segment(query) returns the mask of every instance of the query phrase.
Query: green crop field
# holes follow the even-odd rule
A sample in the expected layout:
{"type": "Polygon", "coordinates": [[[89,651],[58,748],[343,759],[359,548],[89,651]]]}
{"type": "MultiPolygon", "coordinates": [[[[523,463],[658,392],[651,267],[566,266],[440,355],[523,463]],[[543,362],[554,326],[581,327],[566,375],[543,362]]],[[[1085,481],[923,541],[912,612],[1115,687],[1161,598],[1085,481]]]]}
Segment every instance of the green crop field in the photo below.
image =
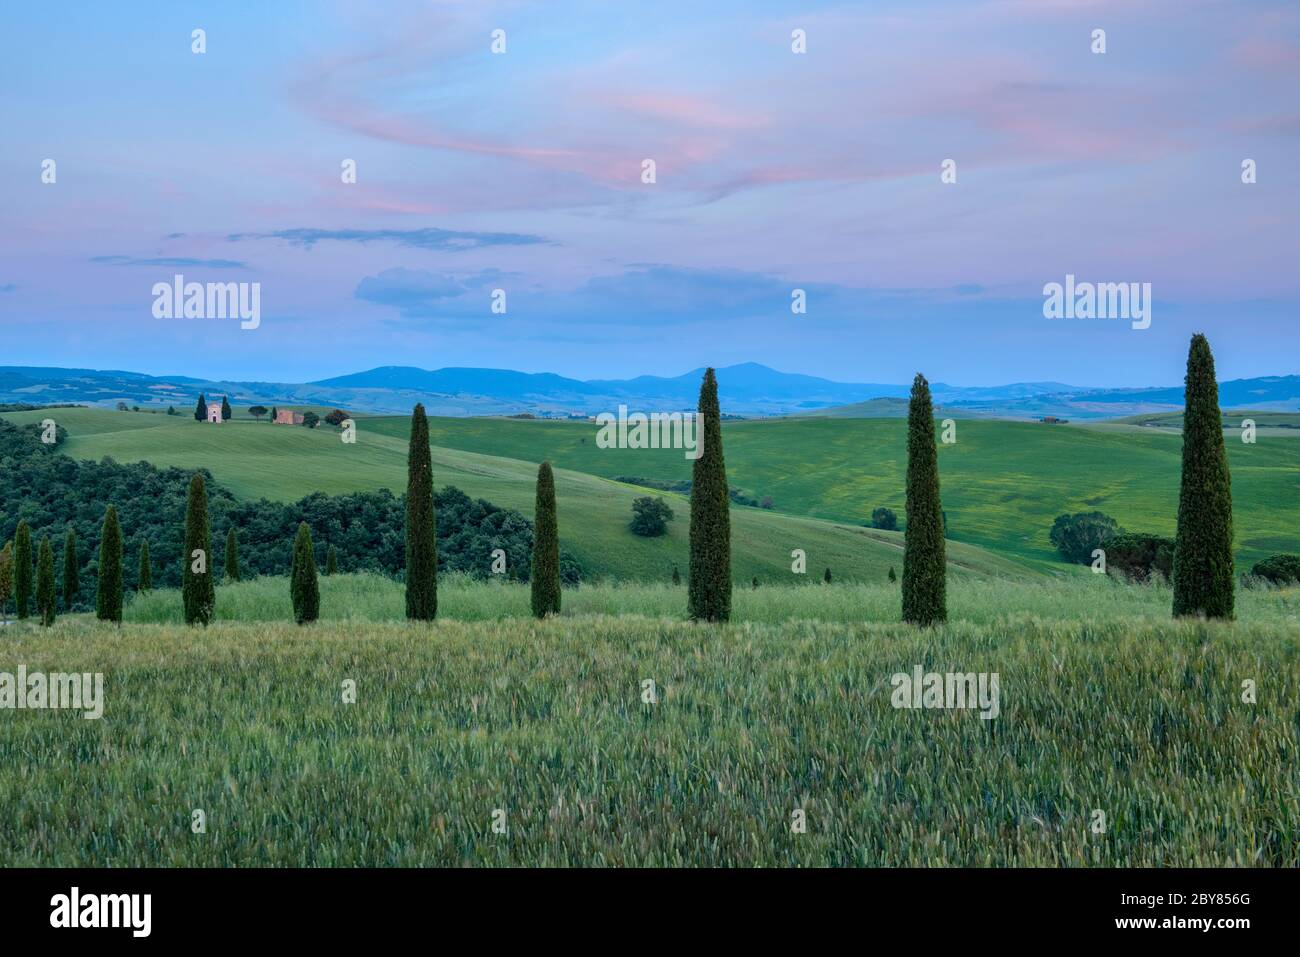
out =
{"type": "MultiPolygon", "coordinates": [[[[494,610],[523,611],[526,588],[454,581],[445,588],[449,618],[427,625],[381,620],[401,614],[400,587],[374,597],[366,580],[323,579],[325,621],[301,628],[288,622],[284,578],[219,588],[218,605],[248,619],[197,628],[140,622],[112,628],[77,615],[44,630],[30,623],[2,628],[0,671],[103,672],[104,716],[93,721],[67,711],[13,711],[0,724],[0,860],[7,865],[922,865],[1297,866],[1300,862],[1300,624],[1297,592],[1243,592],[1240,619],[1232,624],[1170,621],[1167,591],[1087,579],[1000,587],[972,580],[953,583],[953,622],[923,631],[894,622],[896,591],[885,586],[776,587],[738,596],[738,621],[722,627],[682,622],[683,588],[598,586],[565,593],[566,614],[548,621],[500,620],[494,610]],[[893,708],[891,676],[915,667],[999,674],[999,716],[893,708]],[[196,808],[206,815],[203,834],[190,829],[196,808]],[[1242,700],[1245,680],[1256,682],[1257,701],[1242,700]],[[805,834],[791,829],[795,810],[804,812],[805,834]],[[346,681],[355,681],[355,704],[342,700],[346,681]]],[[[180,598],[164,591],[127,610],[130,618],[151,619],[180,598]]]]}

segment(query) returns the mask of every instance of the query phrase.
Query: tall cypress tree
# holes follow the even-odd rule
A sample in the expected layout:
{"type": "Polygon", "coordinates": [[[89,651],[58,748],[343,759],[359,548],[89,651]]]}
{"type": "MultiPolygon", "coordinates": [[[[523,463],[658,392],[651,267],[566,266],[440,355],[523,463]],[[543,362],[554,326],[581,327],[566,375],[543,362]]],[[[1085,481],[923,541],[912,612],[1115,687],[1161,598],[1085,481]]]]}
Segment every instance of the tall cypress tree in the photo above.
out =
{"type": "Polygon", "coordinates": [[[138,583],[137,587],[139,592],[146,593],[152,590],[152,569],[148,541],[141,541],[139,556],[138,583]]]}
{"type": "Polygon", "coordinates": [[[932,403],[927,380],[917,373],[911,392],[908,421],[908,460],[906,478],[906,518],[902,581],[902,616],[904,620],[921,626],[946,621],[946,556],[932,403]]]}
{"type": "Polygon", "coordinates": [[[296,623],[301,624],[316,621],[319,615],[320,598],[316,564],[310,528],[305,522],[301,521],[294,540],[291,576],[291,597],[296,623]]]}
{"type": "Polygon", "coordinates": [[[326,576],[332,576],[338,573],[338,558],[336,546],[330,544],[327,551],[326,576]]]}
{"type": "Polygon", "coordinates": [[[1197,333],[1191,340],[1186,371],[1181,482],[1173,567],[1173,615],[1231,619],[1234,614],[1234,576],[1231,481],[1222,428],[1214,363],[1206,336],[1197,333]]]}
{"type": "Polygon", "coordinates": [[[57,592],[55,581],[53,550],[48,536],[43,536],[39,547],[38,556],[36,594],[36,606],[42,625],[48,627],[54,622],[56,616],[57,592]]]}
{"type": "Polygon", "coordinates": [[[33,586],[33,559],[29,526],[25,520],[20,520],[15,534],[14,571],[14,590],[17,609],[17,619],[22,620],[28,618],[33,586]]]}
{"type": "Polygon", "coordinates": [[[63,582],[64,606],[65,614],[72,611],[79,592],[79,558],[77,552],[77,539],[74,529],[69,527],[65,536],[63,582]]]}
{"type": "Polygon", "coordinates": [[[109,505],[106,511],[101,534],[96,613],[98,619],[120,623],[122,619],[123,597],[123,537],[115,506],[109,505]]]}
{"type": "Polygon", "coordinates": [[[201,393],[197,400],[194,415],[195,421],[205,422],[207,417],[207,403],[204,395],[201,393]]]}
{"type": "Polygon", "coordinates": [[[13,543],[10,539],[0,550],[0,621],[4,620],[6,616],[8,601],[12,593],[13,579],[13,543]]]}
{"type": "Polygon", "coordinates": [[[544,462],[539,466],[537,479],[534,527],[534,539],[531,570],[531,605],[533,614],[539,618],[560,613],[561,605],[558,533],[553,470],[549,462],[544,462]]]}
{"type": "Polygon", "coordinates": [[[211,535],[205,482],[201,474],[194,474],[189,487],[185,529],[185,545],[182,557],[182,594],[186,624],[201,624],[205,626],[212,620],[215,604],[215,590],[212,571],[211,535]]]}
{"type": "Polygon", "coordinates": [[[223,396],[221,410],[221,415],[223,422],[229,420],[232,416],[232,410],[227,396],[223,396]]]}
{"type": "Polygon", "coordinates": [[[240,582],[240,574],[236,531],[233,525],[228,530],[225,548],[225,577],[227,582],[240,582]]]}
{"type": "Polygon", "coordinates": [[[719,406],[715,371],[711,367],[706,370],[699,395],[697,438],[703,445],[699,455],[694,461],[690,503],[690,551],[688,593],[688,614],[693,620],[726,621],[730,618],[732,590],[730,548],[729,497],[722,446],[719,406]]]}
{"type": "Polygon", "coordinates": [[[423,404],[417,404],[413,409],[408,456],[408,474],[406,524],[406,615],[408,619],[429,621],[437,616],[437,549],[431,459],[427,421],[423,404]]]}

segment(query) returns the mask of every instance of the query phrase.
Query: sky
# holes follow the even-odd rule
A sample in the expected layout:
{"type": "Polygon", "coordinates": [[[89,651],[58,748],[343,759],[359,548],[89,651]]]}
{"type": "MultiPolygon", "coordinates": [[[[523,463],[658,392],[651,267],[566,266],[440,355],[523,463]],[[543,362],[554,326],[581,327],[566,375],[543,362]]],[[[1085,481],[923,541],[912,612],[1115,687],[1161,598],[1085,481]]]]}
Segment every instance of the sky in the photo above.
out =
{"type": "Polygon", "coordinates": [[[750,361],[847,382],[908,382],[914,373],[961,386],[1040,380],[1101,387],[1179,384],[1191,333],[1209,335],[1221,379],[1296,373],[1300,361],[1300,5],[1291,0],[882,0],[839,2],[620,0],[206,3],[142,0],[133,3],[9,4],[0,23],[0,364],[87,367],[236,380],[309,381],[383,365],[495,367],[594,379],[667,374],[750,361]],[[1075,281],[1152,284],[1150,328],[1121,319],[1047,319],[1043,286],[1075,281]],[[157,318],[153,288],[180,273],[188,283],[258,283],[260,325],[219,318],[157,318]],[[803,290],[807,311],[792,312],[793,290],[803,290]],[[1255,183],[1243,183],[1244,161],[1254,160],[1255,183]]]}

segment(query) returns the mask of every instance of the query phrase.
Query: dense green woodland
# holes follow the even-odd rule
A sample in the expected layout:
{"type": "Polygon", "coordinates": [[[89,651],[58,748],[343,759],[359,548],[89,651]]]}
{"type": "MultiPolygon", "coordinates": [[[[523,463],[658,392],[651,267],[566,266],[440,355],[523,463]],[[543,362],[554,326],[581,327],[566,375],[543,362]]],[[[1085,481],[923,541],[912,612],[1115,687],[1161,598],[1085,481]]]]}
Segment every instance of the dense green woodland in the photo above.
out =
{"type": "MultiPolygon", "coordinates": [[[[99,462],[78,462],[41,443],[39,426],[20,427],[0,420],[0,545],[13,537],[19,520],[27,520],[35,543],[48,534],[59,552],[68,526],[76,530],[81,571],[78,610],[91,609],[97,585],[97,558],[104,512],[109,503],[117,506],[125,535],[125,587],[131,591],[137,586],[139,548],[147,540],[153,562],[153,587],[179,587],[186,492],[192,472],[176,468],[159,469],[147,463],[120,464],[107,457],[99,462]]],[[[228,527],[236,526],[242,577],[288,573],[298,522],[309,524],[319,566],[324,567],[327,548],[336,547],[340,572],[369,570],[400,577],[404,567],[405,500],[386,489],[342,495],[312,494],[295,503],[238,500],[204,469],[214,542],[224,542],[228,527]]],[[[488,577],[494,548],[505,550],[508,579],[528,581],[533,541],[532,523],[518,511],[500,508],[448,485],[436,495],[439,570],[488,577]]],[[[561,553],[561,574],[567,585],[579,582],[582,573],[576,561],[561,553]]],[[[213,557],[214,567],[221,567],[219,555],[213,557]]]]}

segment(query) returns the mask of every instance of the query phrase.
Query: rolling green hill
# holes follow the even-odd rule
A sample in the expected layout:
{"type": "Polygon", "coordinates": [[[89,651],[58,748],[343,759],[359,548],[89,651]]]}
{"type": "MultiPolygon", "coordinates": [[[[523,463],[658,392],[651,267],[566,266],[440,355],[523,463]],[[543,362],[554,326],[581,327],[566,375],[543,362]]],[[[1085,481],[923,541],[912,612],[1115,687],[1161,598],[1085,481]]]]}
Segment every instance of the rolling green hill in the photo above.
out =
{"type": "MultiPolygon", "coordinates": [[[[1098,509],[1114,516],[1126,529],[1172,535],[1175,528],[1182,439],[1176,432],[1130,425],[1052,425],[1024,422],[959,420],[956,444],[939,446],[942,491],[950,538],[985,547],[1046,569],[1061,569],[1047,534],[1056,515],[1098,509]]],[[[758,498],[771,495],[776,510],[861,525],[878,505],[891,508],[903,517],[906,421],[895,419],[787,418],[722,424],[729,483],[758,498]]],[[[434,440],[441,446],[532,460],[547,456],[560,467],[608,477],[637,477],[667,482],[690,478],[690,464],[679,450],[597,449],[595,424],[495,419],[438,419],[430,422],[434,440]]],[[[1256,444],[1228,441],[1233,483],[1235,532],[1239,564],[1246,565],[1279,551],[1300,552],[1300,443],[1284,429],[1262,431],[1256,444]]],[[[406,427],[402,418],[375,418],[365,423],[366,430],[392,436],[406,427]]]]}
{"type": "MultiPolygon", "coordinates": [[[[73,458],[97,460],[107,455],[121,462],[147,461],[155,465],[210,469],[218,482],[238,496],[293,502],[315,491],[333,494],[386,487],[400,493],[406,482],[406,419],[380,419],[359,421],[357,443],[345,446],[337,429],[278,426],[237,416],[221,426],[195,422],[191,417],[90,409],[62,409],[5,414],[12,422],[28,423],[52,416],[70,435],[61,450],[73,458]]],[[[902,535],[751,508],[733,509],[733,569],[736,581],[818,580],[827,566],[838,579],[880,582],[891,565],[901,572],[902,535]],[[800,579],[790,573],[790,552],[797,547],[807,553],[808,575],[800,579]]],[[[685,497],[662,492],[677,514],[665,537],[650,540],[628,531],[632,500],[646,491],[561,467],[556,476],[561,542],[589,572],[627,579],[667,579],[675,562],[686,574],[689,506],[685,497]]],[[[456,486],[471,495],[533,515],[537,458],[517,458],[435,446],[432,456],[436,484],[456,486]]],[[[976,547],[953,544],[949,557],[954,575],[1021,577],[1034,574],[1023,565],[976,547]]],[[[483,419],[487,426],[536,423],[483,419]]]]}
{"type": "MultiPolygon", "coordinates": [[[[953,559],[979,572],[1065,571],[1048,539],[1050,524],[1060,513],[1100,509],[1130,530],[1173,534],[1176,516],[1182,438],[1173,430],[1124,424],[1067,425],[961,420],[955,445],[939,445],[942,491],[951,539],[997,553],[954,550],[953,559]]],[[[836,573],[869,580],[902,560],[898,535],[861,528],[877,505],[904,512],[905,422],[897,419],[790,418],[723,423],[729,483],[755,498],[772,497],[775,511],[735,507],[737,580],[789,575],[789,550],[804,547],[812,573],[829,565],[836,573]]],[[[599,449],[593,423],[495,418],[431,418],[437,481],[532,515],[535,463],[547,457],[562,471],[559,503],[568,546],[586,565],[626,577],[657,577],[686,560],[687,501],[663,492],[678,514],[667,539],[646,541],[626,532],[631,500],[646,491],[604,480],[622,477],[667,482],[689,479],[692,465],[680,449],[599,449]]],[[[406,416],[358,419],[358,443],[345,447],[331,427],[314,431],[252,422],[237,408],[235,419],[219,427],[196,423],[191,418],[67,408],[54,416],[69,430],[68,455],[208,468],[237,495],[293,501],[313,490],[335,493],[386,486],[400,492],[405,483],[406,416]]],[[[1288,429],[1263,430],[1254,446],[1229,440],[1239,566],[1246,566],[1275,552],[1300,552],[1300,444],[1288,429]]],[[[38,421],[46,412],[9,413],[13,421],[38,421]]]]}

